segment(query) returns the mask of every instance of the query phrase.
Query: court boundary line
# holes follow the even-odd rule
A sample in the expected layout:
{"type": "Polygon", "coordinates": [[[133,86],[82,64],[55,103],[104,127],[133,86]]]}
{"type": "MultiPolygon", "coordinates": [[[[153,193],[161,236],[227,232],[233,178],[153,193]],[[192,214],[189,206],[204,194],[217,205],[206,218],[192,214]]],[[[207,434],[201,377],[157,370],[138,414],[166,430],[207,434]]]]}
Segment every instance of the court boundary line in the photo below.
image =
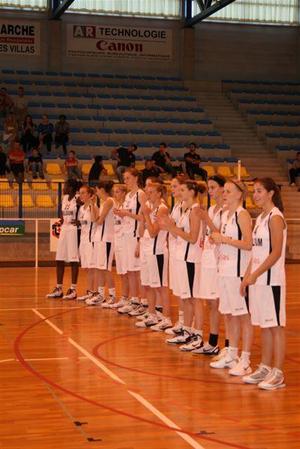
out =
{"type": "MultiPolygon", "coordinates": [[[[26,362],[21,352],[20,344],[25,335],[32,329],[45,321],[74,311],[72,309],[49,316],[32,323],[23,330],[16,338],[14,342],[14,350],[17,357],[24,369],[25,369],[41,381],[75,398],[83,401],[95,406],[100,407],[113,413],[117,414],[152,425],[165,429],[178,432],[178,427],[171,427],[161,422],[157,422],[149,419],[134,415],[128,412],[114,408],[104,404],[102,404],[92,399],[87,398],[76,392],[68,389],[62,385],[56,383],[51,379],[48,378],[34,368],[33,366],[26,362]]],[[[181,429],[179,433],[194,437],[199,438],[212,443],[218,443],[223,446],[240,449],[252,449],[248,446],[243,446],[238,444],[226,442],[226,441],[215,438],[202,435],[187,430],[181,429]]]]}

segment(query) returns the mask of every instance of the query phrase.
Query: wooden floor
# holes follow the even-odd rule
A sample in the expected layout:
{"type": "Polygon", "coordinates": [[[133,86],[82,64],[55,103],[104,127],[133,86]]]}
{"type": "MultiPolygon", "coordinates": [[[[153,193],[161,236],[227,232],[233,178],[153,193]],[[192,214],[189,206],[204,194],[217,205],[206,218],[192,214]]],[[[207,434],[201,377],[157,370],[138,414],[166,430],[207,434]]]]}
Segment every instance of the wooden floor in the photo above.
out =
{"type": "MultiPolygon", "coordinates": [[[[164,344],[165,335],[135,328],[133,319],[118,316],[117,312],[95,308],[87,308],[78,303],[46,300],[44,295],[55,285],[55,272],[53,268],[0,268],[0,390],[0,449],[79,449],[83,448],[116,449],[224,449],[228,448],[261,449],[300,449],[300,353],[300,313],[299,296],[300,286],[299,265],[289,265],[287,269],[288,277],[288,311],[286,376],[287,388],[272,392],[260,391],[255,386],[243,385],[239,379],[231,378],[225,371],[209,369],[209,358],[180,353],[178,349],[164,344]]],[[[257,331],[253,351],[253,366],[259,362],[259,335],[257,331]]],[[[84,275],[80,276],[79,293],[84,291],[84,275]]],[[[66,286],[70,282],[67,273],[66,286]]]]}

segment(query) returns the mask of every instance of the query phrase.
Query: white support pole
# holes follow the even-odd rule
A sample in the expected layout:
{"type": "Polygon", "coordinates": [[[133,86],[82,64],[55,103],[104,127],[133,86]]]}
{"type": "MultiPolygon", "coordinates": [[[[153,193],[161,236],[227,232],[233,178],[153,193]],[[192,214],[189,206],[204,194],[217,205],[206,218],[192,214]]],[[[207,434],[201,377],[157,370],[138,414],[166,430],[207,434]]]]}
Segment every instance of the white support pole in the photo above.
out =
{"type": "Polygon", "coordinates": [[[241,160],[238,160],[238,167],[237,176],[239,182],[241,179],[241,160]]]}
{"type": "Polygon", "coordinates": [[[39,241],[38,237],[39,227],[39,220],[37,219],[35,219],[35,267],[37,270],[38,266],[38,249],[39,241]]]}

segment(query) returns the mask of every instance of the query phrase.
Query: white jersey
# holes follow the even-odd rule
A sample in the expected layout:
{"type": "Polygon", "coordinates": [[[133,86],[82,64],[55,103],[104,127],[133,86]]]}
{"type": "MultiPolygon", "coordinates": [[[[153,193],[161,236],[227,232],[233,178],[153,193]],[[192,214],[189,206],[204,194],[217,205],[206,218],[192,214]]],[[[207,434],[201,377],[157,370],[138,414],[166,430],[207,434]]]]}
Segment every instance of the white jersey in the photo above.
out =
{"type": "MultiPolygon", "coordinates": [[[[211,229],[207,225],[204,239],[202,255],[201,263],[207,268],[217,268],[218,253],[219,247],[213,243],[211,243],[209,239],[211,234],[211,229]]],[[[216,205],[212,205],[208,210],[209,217],[212,221],[215,227],[219,230],[221,227],[222,208],[216,211],[216,205]]]]}
{"type": "MultiPolygon", "coordinates": [[[[253,233],[252,265],[251,270],[253,272],[262,264],[272,251],[272,247],[270,227],[270,220],[275,216],[280,216],[284,221],[284,217],[278,208],[274,207],[264,218],[262,214],[257,217],[253,233]]],[[[257,278],[256,283],[258,285],[269,285],[273,286],[280,285],[285,285],[285,258],[287,234],[287,227],[285,223],[285,228],[283,232],[283,237],[282,248],[280,257],[272,267],[257,278]]]]}
{"type": "MultiPolygon", "coordinates": [[[[115,214],[113,214],[114,226],[114,235],[115,239],[121,238],[124,234],[124,218],[119,216],[115,214]]],[[[113,208],[119,209],[123,209],[123,204],[121,205],[117,204],[114,200],[114,204],[113,208]]]]}
{"type": "MultiPolygon", "coordinates": [[[[136,215],[138,214],[141,206],[139,199],[140,194],[141,196],[142,190],[139,189],[138,191],[133,194],[130,192],[127,193],[125,199],[123,206],[123,210],[124,209],[136,215]]],[[[129,234],[135,237],[137,237],[138,227],[138,220],[136,220],[130,217],[124,217],[123,226],[123,230],[124,234],[129,234]]]]}
{"type": "MultiPolygon", "coordinates": [[[[182,202],[177,202],[174,206],[171,212],[170,216],[174,221],[176,225],[177,225],[180,219],[181,215],[183,211],[183,206],[182,202]]],[[[168,236],[168,245],[170,254],[176,256],[176,251],[177,245],[176,247],[177,241],[177,237],[169,233],[168,236]]]]}
{"type": "MultiPolygon", "coordinates": [[[[163,230],[159,230],[158,234],[154,238],[150,236],[147,226],[142,239],[143,249],[145,253],[149,253],[155,255],[164,254],[167,250],[167,236],[168,232],[163,230]]],[[[162,203],[157,207],[152,209],[152,211],[150,214],[150,219],[153,224],[157,220],[157,216],[160,209],[167,209],[166,203],[162,203]]]]}
{"type": "Polygon", "coordinates": [[[74,222],[76,219],[78,209],[77,200],[77,196],[73,197],[69,202],[69,197],[68,195],[64,195],[62,201],[62,210],[63,224],[62,226],[68,228],[66,227],[74,226],[74,222]]]}
{"type": "MultiPolygon", "coordinates": [[[[251,251],[248,251],[237,248],[227,244],[221,244],[220,247],[218,261],[218,271],[221,276],[242,277],[244,274],[251,257],[251,251]]],[[[229,218],[229,211],[227,210],[222,213],[221,224],[221,234],[235,240],[242,240],[242,233],[238,222],[238,218],[241,212],[245,210],[241,205],[229,218]]]]}
{"type": "Polygon", "coordinates": [[[86,207],[82,205],[79,210],[78,215],[78,220],[80,223],[81,231],[80,238],[81,242],[91,242],[92,235],[93,223],[91,219],[91,210],[90,206],[86,207]]]}
{"type": "MultiPolygon", "coordinates": [[[[177,260],[196,263],[200,263],[201,259],[202,250],[201,246],[201,242],[203,233],[203,223],[201,220],[199,232],[196,243],[191,243],[178,236],[177,239],[177,243],[176,256],[177,260]]],[[[185,210],[182,214],[178,222],[177,226],[185,232],[190,233],[190,214],[192,209],[200,207],[200,205],[195,203],[192,207],[185,210]]]]}
{"type": "MultiPolygon", "coordinates": [[[[113,207],[111,207],[111,208],[107,214],[102,224],[96,224],[96,226],[94,222],[92,240],[94,242],[101,242],[99,241],[108,242],[112,242],[114,239],[114,220],[113,207]]],[[[99,217],[101,214],[103,209],[103,205],[104,203],[103,202],[100,206],[99,213],[99,217]]]]}

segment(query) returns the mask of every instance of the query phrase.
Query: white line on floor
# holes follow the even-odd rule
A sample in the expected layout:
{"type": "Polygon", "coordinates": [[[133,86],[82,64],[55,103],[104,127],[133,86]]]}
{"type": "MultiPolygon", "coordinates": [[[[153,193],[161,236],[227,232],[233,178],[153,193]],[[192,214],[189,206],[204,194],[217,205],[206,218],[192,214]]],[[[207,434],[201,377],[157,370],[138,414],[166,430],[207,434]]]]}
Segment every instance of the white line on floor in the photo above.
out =
{"type": "MultiPolygon", "coordinates": [[[[180,432],[181,429],[172,421],[155,407],[141,395],[132,391],[128,389],[127,392],[133,397],[141,404],[152,413],[168,426],[173,427],[178,429],[177,434],[183,439],[191,446],[195,449],[205,449],[199,443],[190,436],[184,433],[180,432]]],[[[126,385],[126,382],[121,379],[96,358],[80,345],[73,340],[70,336],[68,339],[69,343],[73,345],[76,349],[84,355],[93,363],[115,381],[123,385],[126,385]]],[[[60,329],[44,316],[39,312],[35,309],[32,309],[33,312],[41,318],[50,326],[57,332],[61,335],[64,333],[60,329]]]]}
{"type": "MultiPolygon", "coordinates": [[[[83,307],[77,306],[72,306],[70,307],[38,307],[40,311],[41,310],[58,310],[56,309],[62,310],[75,309],[79,309],[83,307]]],[[[19,308],[0,308],[0,311],[32,311],[32,307],[21,307],[19,308]]]]}
{"type": "MultiPolygon", "coordinates": [[[[23,360],[28,361],[55,361],[68,360],[71,358],[67,357],[52,357],[54,358],[48,357],[50,358],[26,358],[23,360]]],[[[18,359],[10,358],[12,359],[8,359],[0,360],[0,363],[18,361],[18,359]]],[[[80,356],[79,359],[83,359],[85,360],[88,358],[84,356],[80,356]]]]}

